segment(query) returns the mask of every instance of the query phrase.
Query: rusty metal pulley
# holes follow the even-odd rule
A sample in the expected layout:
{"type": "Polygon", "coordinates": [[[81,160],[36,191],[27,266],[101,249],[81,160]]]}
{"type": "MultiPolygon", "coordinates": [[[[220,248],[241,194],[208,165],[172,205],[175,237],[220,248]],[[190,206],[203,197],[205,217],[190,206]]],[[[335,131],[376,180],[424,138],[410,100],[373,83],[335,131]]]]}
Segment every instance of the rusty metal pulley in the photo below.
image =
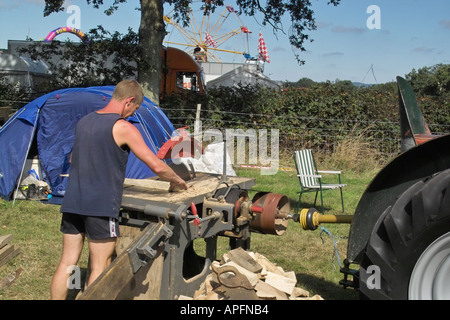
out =
{"type": "Polygon", "coordinates": [[[234,211],[234,219],[235,219],[243,215],[250,221],[250,226],[251,230],[257,232],[265,234],[282,235],[287,228],[290,209],[289,199],[285,196],[280,194],[261,192],[256,194],[251,201],[249,201],[248,192],[245,190],[234,188],[225,188],[217,190],[214,197],[224,196],[226,202],[235,204],[234,211]],[[244,211],[242,205],[244,205],[244,211]]]}
{"type": "Polygon", "coordinates": [[[281,235],[287,230],[290,208],[289,199],[284,195],[272,193],[257,193],[252,200],[253,204],[251,208],[254,217],[250,224],[251,229],[266,234],[281,235]]]}

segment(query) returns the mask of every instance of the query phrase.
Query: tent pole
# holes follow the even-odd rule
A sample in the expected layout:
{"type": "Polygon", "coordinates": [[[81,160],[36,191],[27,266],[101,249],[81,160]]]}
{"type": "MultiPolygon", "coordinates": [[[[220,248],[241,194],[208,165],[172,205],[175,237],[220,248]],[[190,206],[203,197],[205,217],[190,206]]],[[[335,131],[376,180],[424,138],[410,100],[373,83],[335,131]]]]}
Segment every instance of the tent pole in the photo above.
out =
{"type": "Polygon", "coordinates": [[[16,113],[5,122],[3,126],[0,127],[0,133],[6,129],[10,124],[11,123],[22,113],[25,111],[23,110],[21,111],[19,111],[16,113]]]}
{"type": "Polygon", "coordinates": [[[34,123],[32,132],[25,157],[23,163],[22,168],[17,185],[13,197],[13,206],[15,203],[16,197],[18,190],[20,186],[20,183],[22,179],[24,168],[25,170],[26,161],[28,157],[29,152],[33,141],[36,129],[37,123],[37,122],[41,108],[38,108],[37,115],[36,113],[36,118],[34,123]]]}

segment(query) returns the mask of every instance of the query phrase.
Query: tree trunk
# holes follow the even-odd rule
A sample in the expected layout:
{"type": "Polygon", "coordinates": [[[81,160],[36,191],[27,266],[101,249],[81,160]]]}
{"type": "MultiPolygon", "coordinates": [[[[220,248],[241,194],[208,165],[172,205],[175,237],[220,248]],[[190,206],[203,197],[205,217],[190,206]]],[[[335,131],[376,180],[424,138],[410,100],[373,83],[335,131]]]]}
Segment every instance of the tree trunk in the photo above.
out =
{"type": "Polygon", "coordinates": [[[165,27],[163,19],[163,0],[140,0],[141,6],[141,18],[139,30],[139,43],[141,51],[141,59],[143,60],[138,61],[138,75],[137,79],[142,85],[145,95],[155,103],[159,105],[159,97],[161,73],[161,54],[162,44],[165,34],[165,27]]]}

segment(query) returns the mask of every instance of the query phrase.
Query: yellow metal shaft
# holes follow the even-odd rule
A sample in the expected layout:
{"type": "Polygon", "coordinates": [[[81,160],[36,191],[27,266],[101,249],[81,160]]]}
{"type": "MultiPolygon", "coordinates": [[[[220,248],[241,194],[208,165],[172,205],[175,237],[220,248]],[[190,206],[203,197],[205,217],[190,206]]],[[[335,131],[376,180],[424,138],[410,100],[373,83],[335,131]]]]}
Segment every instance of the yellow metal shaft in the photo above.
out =
{"type": "Polygon", "coordinates": [[[318,212],[313,208],[309,209],[302,209],[299,218],[299,222],[304,230],[315,230],[320,224],[325,223],[351,223],[353,219],[353,215],[324,215],[318,212]]]}

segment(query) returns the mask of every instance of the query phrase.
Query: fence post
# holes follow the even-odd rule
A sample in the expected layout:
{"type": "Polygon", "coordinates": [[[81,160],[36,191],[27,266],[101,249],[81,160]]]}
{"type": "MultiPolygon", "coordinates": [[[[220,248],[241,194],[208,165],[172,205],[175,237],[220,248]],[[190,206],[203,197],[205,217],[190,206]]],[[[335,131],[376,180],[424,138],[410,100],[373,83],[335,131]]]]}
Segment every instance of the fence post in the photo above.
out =
{"type": "Polygon", "coordinates": [[[194,137],[198,137],[197,136],[200,132],[200,120],[201,104],[197,104],[196,116],[194,124],[194,137]]]}

